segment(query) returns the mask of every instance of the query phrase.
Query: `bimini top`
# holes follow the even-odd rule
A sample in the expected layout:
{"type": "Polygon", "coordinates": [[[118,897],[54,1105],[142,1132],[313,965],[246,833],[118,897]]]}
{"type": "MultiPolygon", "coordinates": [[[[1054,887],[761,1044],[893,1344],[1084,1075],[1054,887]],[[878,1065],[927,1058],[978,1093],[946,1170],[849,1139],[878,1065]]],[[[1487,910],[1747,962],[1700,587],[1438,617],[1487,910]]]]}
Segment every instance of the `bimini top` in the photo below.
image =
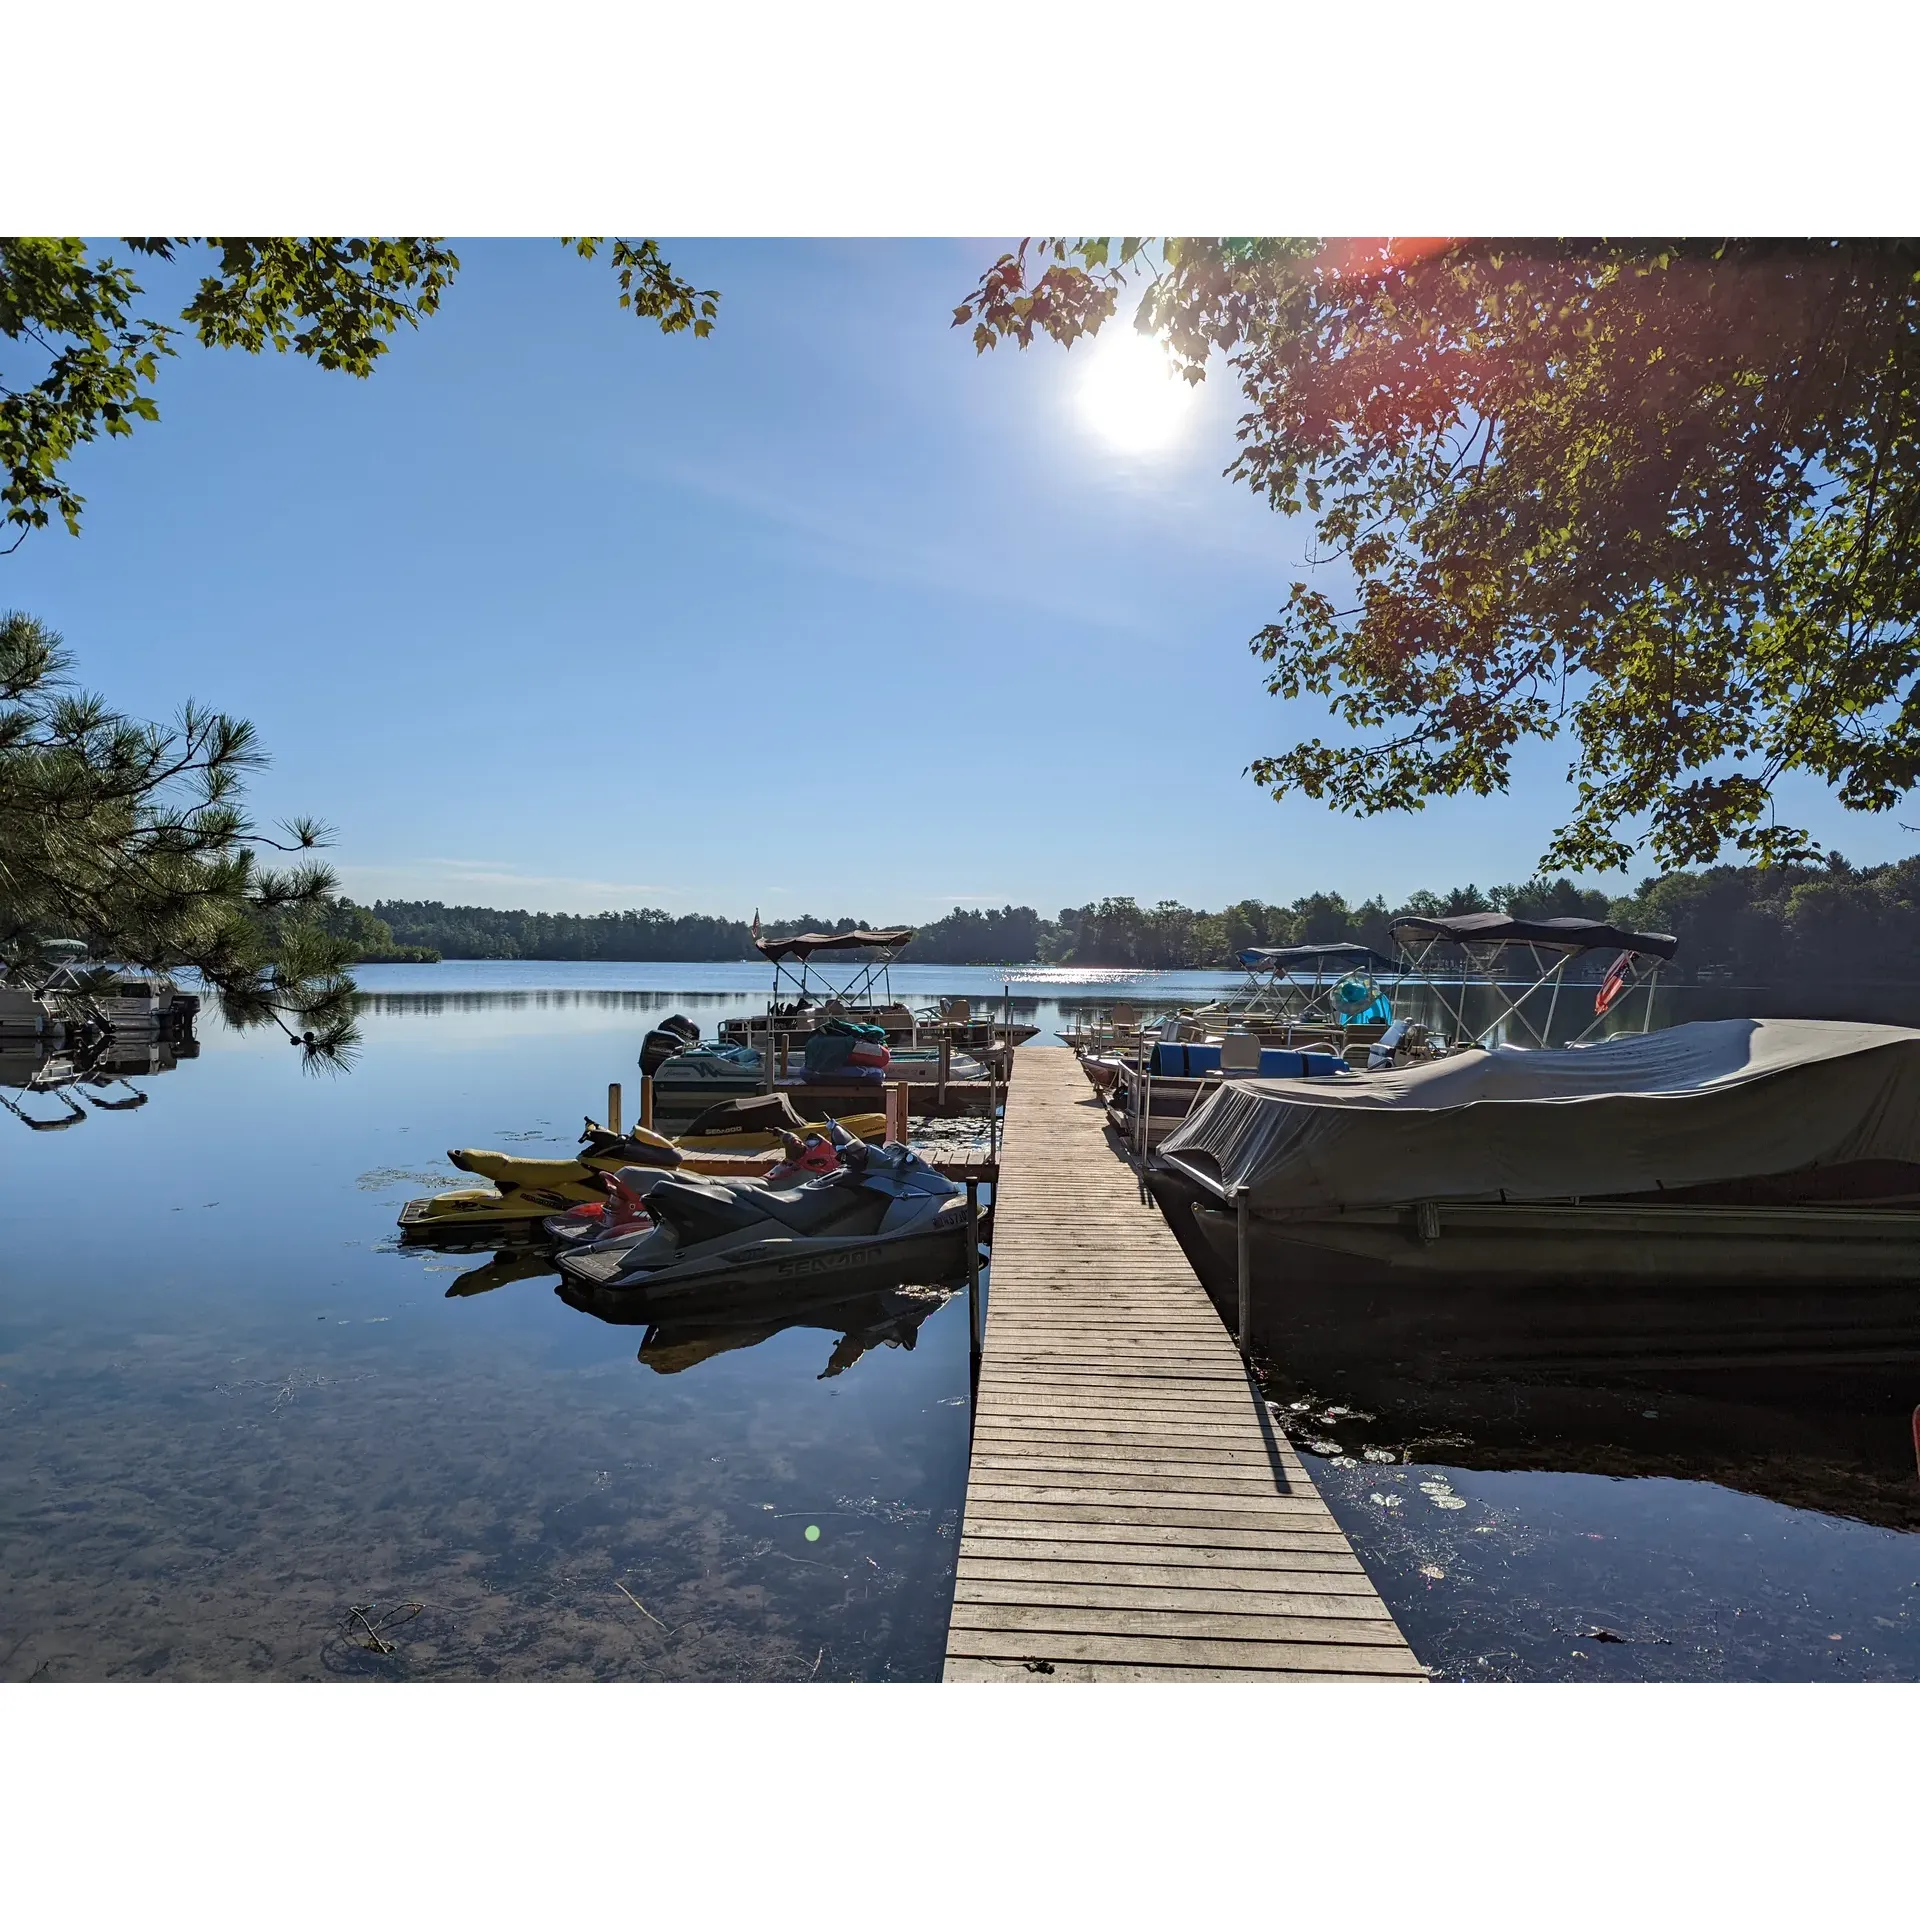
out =
{"type": "Polygon", "coordinates": [[[819,954],[872,948],[894,951],[908,943],[916,930],[910,928],[862,929],[844,933],[812,933],[756,939],[755,944],[765,957],[776,961],[792,957],[809,958],[819,954]]]}
{"type": "Polygon", "coordinates": [[[1602,922],[1576,918],[1519,919],[1499,912],[1482,912],[1450,916],[1400,916],[1392,922],[1392,934],[1405,945],[1409,933],[1421,940],[1447,940],[1459,944],[1485,943],[1536,946],[1573,953],[1591,950],[1617,950],[1662,960],[1672,957],[1678,943],[1674,936],[1631,931],[1602,922]]]}
{"type": "Polygon", "coordinates": [[[1352,943],[1267,948],[1253,948],[1241,951],[1237,957],[1240,965],[1250,970],[1283,971],[1310,964],[1324,964],[1336,961],[1377,971],[1391,971],[1391,963],[1365,946],[1352,943]]]}
{"type": "Polygon", "coordinates": [[[1872,1161],[1920,1164],[1920,1031],[1865,1023],[1740,1019],[1694,1023],[1576,1048],[1468,1050],[1401,1069],[1316,1079],[1228,1082],[1167,1138],[1163,1157],[1223,1198],[1244,1191],[1256,1210],[1277,1212],[1394,1205],[1422,1199],[1529,1201],[1639,1194],[1872,1161]]]}

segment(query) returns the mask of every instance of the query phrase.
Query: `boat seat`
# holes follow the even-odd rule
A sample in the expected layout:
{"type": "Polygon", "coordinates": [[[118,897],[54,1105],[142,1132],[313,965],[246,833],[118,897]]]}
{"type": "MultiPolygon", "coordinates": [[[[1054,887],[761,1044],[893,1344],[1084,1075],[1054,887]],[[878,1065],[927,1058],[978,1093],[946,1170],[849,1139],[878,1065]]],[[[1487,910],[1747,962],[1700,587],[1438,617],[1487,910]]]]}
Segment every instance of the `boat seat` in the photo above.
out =
{"type": "Polygon", "coordinates": [[[1220,1064],[1223,1074],[1231,1076],[1237,1074],[1258,1075],[1261,1065],[1260,1036],[1245,1030],[1235,1030],[1223,1036],[1220,1049],[1220,1064]]]}

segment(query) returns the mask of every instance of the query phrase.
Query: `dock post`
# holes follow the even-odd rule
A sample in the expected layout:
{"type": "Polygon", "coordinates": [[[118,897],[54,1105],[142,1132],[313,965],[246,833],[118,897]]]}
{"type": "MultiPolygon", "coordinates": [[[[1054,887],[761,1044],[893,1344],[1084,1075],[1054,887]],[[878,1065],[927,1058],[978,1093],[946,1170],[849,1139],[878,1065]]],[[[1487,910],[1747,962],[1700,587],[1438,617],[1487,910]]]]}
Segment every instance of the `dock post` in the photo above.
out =
{"type": "Polygon", "coordinates": [[[1237,1284],[1237,1307],[1236,1334],[1241,1360],[1245,1363],[1249,1350],[1250,1294],[1250,1264],[1249,1215],[1246,1195],[1243,1188],[1236,1196],[1237,1284]]]}
{"type": "Polygon", "coordinates": [[[945,1115],[947,1103],[947,1090],[950,1071],[952,1044],[951,1030],[943,1028],[940,1040],[937,1076],[936,1112],[945,1115]]]}
{"type": "Polygon", "coordinates": [[[770,1008],[766,1026],[766,1032],[763,1042],[764,1090],[771,1095],[775,1090],[775,1070],[773,1016],[770,1008]]]}
{"type": "Polygon", "coordinates": [[[654,1091],[651,1076],[645,1076],[641,1084],[640,1107],[640,1124],[643,1129],[652,1132],[654,1123],[654,1091]]]}
{"type": "Polygon", "coordinates": [[[977,1402],[982,1356],[982,1336],[979,1306],[979,1245],[978,1180],[970,1178],[965,1181],[967,1199],[966,1228],[970,1385],[969,1399],[970,1427],[977,1402]]]}
{"type": "Polygon", "coordinates": [[[618,1135],[622,1129],[622,1109],[623,1091],[621,1083],[610,1083],[608,1087],[607,1104],[607,1130],[618,1135]]]}

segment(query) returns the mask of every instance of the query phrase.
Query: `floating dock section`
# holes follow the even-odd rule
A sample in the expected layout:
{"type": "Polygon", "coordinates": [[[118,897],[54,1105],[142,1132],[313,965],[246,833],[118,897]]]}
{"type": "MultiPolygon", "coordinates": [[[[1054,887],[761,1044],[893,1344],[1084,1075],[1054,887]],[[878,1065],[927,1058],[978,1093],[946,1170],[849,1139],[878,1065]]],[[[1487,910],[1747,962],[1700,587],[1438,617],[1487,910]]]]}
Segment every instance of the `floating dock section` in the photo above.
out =
{"type": "Polygon", "coordinates": [[[1251,1382],[1228,1331],[1156,1208],[1142,1203],[1136,1173],[1104,1125],[1101,1107],[1068,1048],[1023,1047],[1009,1088],[995,1205],[991,1283],[944,1678],[955,1681],[1422,1679],[1424,1673],[1353,1551],[1251,1382]]]}

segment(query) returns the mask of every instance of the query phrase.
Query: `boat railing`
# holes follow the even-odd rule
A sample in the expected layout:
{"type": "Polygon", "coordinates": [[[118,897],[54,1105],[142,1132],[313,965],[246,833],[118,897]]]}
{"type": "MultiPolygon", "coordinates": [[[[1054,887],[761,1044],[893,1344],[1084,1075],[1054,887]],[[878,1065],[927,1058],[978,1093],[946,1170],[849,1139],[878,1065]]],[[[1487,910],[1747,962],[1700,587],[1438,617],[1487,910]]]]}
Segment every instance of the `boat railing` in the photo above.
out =
{"type": "Polygon", "coordinates": [[[1593,1015],[1567,1045],[1581,1045],[1636,993],[1641,995],[1641,1032],[1650,1030],[1658,976],[1670,962],[1666,957],[1617,948],[1611,965],[1596,983],[1587,973],[1597,953],[1609,951],[1603,946],[1559,947],[1542,941],[1511,938],[1462,941],[1440,935],[1404,948],[1408,960],[1397,979],[1396,1007],[1410,988],[1425,988],[1456,1027],[1452,1045],[1464,1049],[1516,1043],[1541,1048],[1555,1044],[1552,1038],[1563,990],[1597,985],[1593,1015]],[[1476,1017],[1470,1012],[1468,994],[1475,989],[1490,996],[1491,1017],[1476,1017]]]}

